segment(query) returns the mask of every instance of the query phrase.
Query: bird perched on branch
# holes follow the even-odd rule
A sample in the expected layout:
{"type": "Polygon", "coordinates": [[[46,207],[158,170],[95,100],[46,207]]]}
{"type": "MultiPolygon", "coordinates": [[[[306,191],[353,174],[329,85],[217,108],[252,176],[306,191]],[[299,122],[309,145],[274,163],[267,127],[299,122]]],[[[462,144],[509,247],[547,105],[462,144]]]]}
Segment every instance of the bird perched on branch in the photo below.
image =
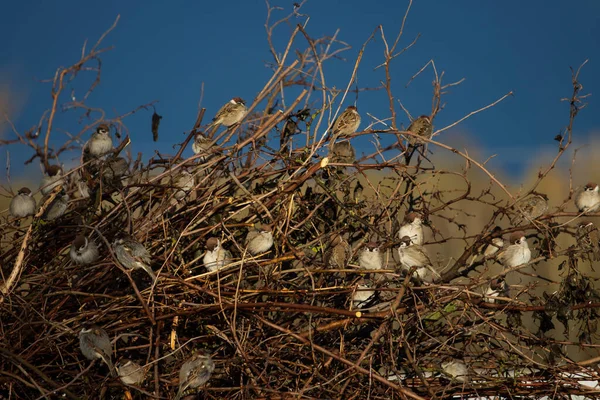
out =
{"type": "Polygon", "coordinates": [[[513,225],[519,225],[522,223],[526,223],[530,220],[533,220],[545,214],[549,209],[546,195],[532,194],[520,200],[516,203],[513,209],[517,214],[512,221],[513,225]]]}
{"type": "Polygon", "coordinates": [[[238,123],[245,117],[247,110],[245,102],[242,98],[238,97],[234,97],[219,110],[215,116],[212,121],[211,126],[216,126],[223,125],[227,127],[230,127],[238,123]]]}
{"type": "Polygon", "coordinates": [[[40,187],[42,194],[45,195],[51,192],[55,187],[64,185],[64,181],[62,173],[62,168],[57,165],[50,165],[46,170],[46,175],[42,179],[40,187]]]}
{"type": "Polygon", "coordinates": [[[151,258],[150,254],[146,248],[140,243],[128,235],[124,235],[123,237],[116,239],[112,246],[117,260],[126,268],[131,270],[138,269],[143,269],[154,280],[156,280],[156,275],[150,266],[151,258]]]}
{"type": "Polygon", "coordinates": [[[330,162],[333,163],[352,164],[356,160],[355,151],[352,145],[347,139],[343,141],[337,142],[332,144],[329,153],[330,162]]]}
{"type": "MultiPolygon", "coordinates": [[[[46,207],[41,217],[45,221],[52,221],[57,219],[64,215],[68,208],[68,204],[70,197],[62,189],[46,207]]],[[[49,194],[42,198],[41,205],[44,205],[48,199],[53,195],[49,194]]]]}
{"type": "Polygon", "coordinates": [[[195,154],[206,154],[200,158],[200,161],[203,162],[208,158],[208,153],[211,148],[213,144],[211,139],[207,138],[203,133],[199,132],[195,134],[193,143],[192,144],[192,149],[195,154]]]}
{"type": "Polygon", "coordinates": [[[116,376],[116,372],[111,358],[112,354],[112,348],[108,334],[105,330],[95,325],[84,326],[79,334],[79,338],[80,350],[85,357],[90,360],[101,359],[108,367],[112,376],[116,376]]]}
{"type": "Polygon", "coordinates": [[[357,285],[352,293],[351,299],[352,303],[352,309],[358,309],[363,308],[373,299],[375,295],[375,291],[371,289],[369,284],[363,277],[357,284],[357,285]]]}
{"type": "Polygon", "coordinates": [[[83,151],[93,157],[101,157],[107,154],[112,151],[113,147],[113,143],[108,125],[104,124],[100,124],[95,131],[91,136],[84,146],[83,151]]]}
{"type": "Polygon", "coordinates": [[[248,232],[246,239],[246,243],[248,251],[253,255],[261,254],[269,250],[273,246],[274,242],[272,228],[270,225],[265,225],[260,229],[253,229],[248,232]]]}
{"type": "Polygon", "coordinates": [[[504,279],[500,278],[497,278],[490,281],[489,285],[485,293],[486,297],[484,299],[485,302],[492,304],[496,303],[498,297],[509,297],[509,288],[504,279]]]}
{"type": "Polygon", "coordinates": [[[225,249],[221,246],[221,242],[218,238],[214,237],[210,237],[206,242],[206,246],[207,250],[203,258],[203,262],[208,271],[213,272],[218,270],[222,268],[227,265],[232,258],[231,252],[225,249]]]}
{"type": "Polygon", "coordinates": [[[597,227],[590,221],[582,221],[578,226],[577,230],[578,234],[577,238],[582,248],[587,251],[591,250],[593,257],[592,257],[594,261],[600,261],[600,234],[597,227]]]}
{"type": "Polygon", "coordinates": [[[361,118],[356,106],[351,105],[346,108],[338,117],[335,121],[331,130],[333,135],[333,142],[339,137],[349,136],[353,134],[357,131],[359,127],[361,122],[361,118]]]}
{"type": "Polygon", "coordinates": [[[407,129],[407,131],[418,136],[406,135],[408,141],[412,146],[420,142],[421,142],[420,138],[431,139],[433,132],[433,127],[431,119],[428,115],[422,115],[411,122],[411,123],[407,129]]]}
{"type": "Polygon", "coordinates": [[[496,257],[499,262],[506,268],[511,268],[528,263],[531,259],[531,253],[524,232],[520,231],[511,233],[509,241],[509,246],[501,250],[496,257]]]}
{"type": "Polygon", "coordinates": [[[600,207],[600,197],[599,186],[593,182],[588,182],[583,188],[578,190],[575,195],[575,203],[577,207],[580,212],[596,212],[600,207]]]}
{"type": "Polygon", "coordinates": [[[329,267],[334,268],[342,269],[346,268],[348,262],[351,256],[352,250],[349,244],[345,241],[341,235],[336,235],[332,240],[330,246],[328,250],[325,254],[325,262],[329,267]]]}
{"type": "Polygon", "coordinates": [[[375,242],[368,242],[359,254],[358,262],[361,269],[368,269],[379,270],[383,268],[383,257],[380,251],[379,245],[375,242]]]}
{"type": "Polygon", "coordinates": [[[32,193],[30,189],[26,187],[22,187],[17,193],[11,200],[9,207],[10,214],[14,217],[21,218],[36,214],[35,213],[36,205],[35,199],[32,197],[32,193]]]}
{"type": "Polygon", "coordinates": [[[409,271],[413,268],[416,268],[415,272],[418,277],[425,282],[432,282],[435,280],[440,278],[440,274],[433,268],[433,265],[424,247],[420,245],[414,244],[409,236],[405,236],[401,238],[400,246],[398,249],[399,260],[404,270],[409,271]]]}
{"type": "Polygon", "coordinates": [[[70,252],[69,253],[71,258],[76,264],[83,265],[89,264],[93,262],[98,259],[99,255],[98,247],[94,241],[90,239],[83,235],[78,235],[75,239],[70,248],[70,252]]]}
{"type": "Polygon", "coordinates": [[[145,377],[145,371],[143,367],[136,363],[128,359],[123,359],[118,362],[115,367],[121,382],[127,385],[139,385],[144,381],[145,377]]]}
{"type": "Polygon", "coordinates": [[[192,356],[192,357],[182,364],[179,374],[179,388],[174,400],[180,400],[184,394],[189,389],[196,389],[205,384],[210,378],[215,366],[213,361],[209,355],[199,353],[192,356]]]}
{"type": "Polygon", "coordinates": [[[400,239],[407,235],[411,240],[412,244],[422,245],[424,240],[424,234],[422,224],[422,219],[421,215],[415,212],[412,212],[407,214],[404,221],[404,225],[400,228],[399,233],[400,239]]]}
{"type": "Polygon", "coordinates": [[[195,184],[195,180],[193,175],[188,172],[184,170],[180,170],[173,180],[173,184],[177,189],[174,194],[174,198],[178,201],[180,201],[184,199],[190,191],[194,188],[195,184]]]}
{"type": "Polygon", "coordinates": [[[504,241],[502,238],[502,230],[499,226],[495,226],[488,238],[487,242],[480,246],[476,254],[471,257],[468,263],[468,267],[472,265],[478,257],[483,256],[484,260],[491,258],[495,254],[504,246],[504,241]]]}

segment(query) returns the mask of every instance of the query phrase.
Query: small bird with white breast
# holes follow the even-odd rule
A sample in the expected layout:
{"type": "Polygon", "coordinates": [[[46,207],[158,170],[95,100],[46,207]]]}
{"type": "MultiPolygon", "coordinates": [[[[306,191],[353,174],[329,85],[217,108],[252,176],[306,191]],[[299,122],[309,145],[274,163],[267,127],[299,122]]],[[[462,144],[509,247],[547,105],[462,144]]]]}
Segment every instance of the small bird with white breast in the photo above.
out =
{"type": "Polygon", "coordinates": [[[363,269],[379,270],[383,268],[383,257],[380,251],[379,245],[375,242],[368,242],[359,254],[358,260],[360,268],[363,269]]]}
{"type": "Polygon", "coordinates": [[[404,236],[401,240],[400,246],[398,249],[399,260],[403,269],[406,271],[410,271],[413,267],[416,268],[415,273],[422,281],[431,283],[435,280],[440,278],[440,274],[435,270],[431,261],[424,247],[413,243],[409,236],[404,236]]]}
{"type": "Polygon", "coordinates": [[[353,134],[357,131],[359,127],[361,122],[361,118],[356,106],[351,105],[346,108],[338,117],[335,121],[332,128],[333,140],[334,141],[339,137],[345,137],[349,136],[353,134]]]}
{"type": "Polygon", "coordinates": [[[208,271],[213,272],[221,269],[227,265],[232,258],[231,252],[223,248],[219,239],[215,237],[210,237],[206,243],[206,248],[207,250],[203,258],[203,262],[205,267],[208,271]]]}
{"type": "Polygon", "coordinates": [[[491,280],[487,289],[485,293],[484,301],[488,303],[493,304],[497,302],[497,297],[504,297],[509,298],[509,287],[503,278],[497,278],[491,280]]]}
{"type": "Polygon", "coordinates": [[[80,234],[75,239],[70,248],[70,252],[69,253],[71,258],[76,264],[83,265],[89,264],[97,260],[99,256],[98,248],[95,242],[84,235],[80,234]]]}
{"type": "Polygon", "coordinates": [[[496,258],[506,269],[516,267],[528,263],[531,259],[531,251],[526,240],[525,233],[521,231],[511,233],[509,241],[509,246],[504,248],[497,254],[496,258]]]}
{"type": "Polygon", "coordinates": [[[46,170],[46,175],[42,179],[40,187],[42,194],[45,195],[51,192],[55,187],[64,185],[64,181],[62,169],[59,165],[50,165],[46,170]]]}
{"type": "Polygon", "coordinates": [[[123,237],[117,238],[113,243],[112,247],[118,261],[126,268],[131,270],[138,269],[142,269],[154,280],[156,280],[156,275],[150,266],[151,258],[150,254],[144,246],[129,235],[123,235],[123,237]]]}
{"type": "Polygon", "coordinates": [[[101,359],[108,367],[112,376],[116,376],[116,372],[111,358],[112,356],[112,346],[108,335],[106,331],[98,326],[94,325],[84,325],[79,334],[79,338],[80,350],[85,357],[90,360],[101,359]]]}
{"type": "Polygon", "coordinates": [[[139,385],[144,381],[146,372],[144,368],[132,360],[126,359],[118,361],[115,367],[119,377],[122,383],[128,385],[139,385]]]}
{"type": "Polygon", "coordinates": [[[224,125],[226,127],[230,127],[240,122],[245,117],[247,110],[245,102],[242,98],[238,97],[234,97],[219,110],[213,119],[211,125],[212,126],[224,125]]]}
{"type": "Polygon", "coordinates": [[[251,229],[248,233],[246,239],[246,245],[248,250],[252,255],[256,255],[267,252],[273,246],[274,242],[272,227],[269,225],[264,225],[259,229],[251,229]]]}
{"type": "Polygon", "coordinates": [[[84,146],[83,151],[93,157],[101,157],[109,153],[113,150],[113,143],[108,125],[104,124],[100,124],[95,131],[91,136],[84,146]]]}
{"type": "Polygon", "coordinates": [[[194,140],[192,143],[192,149],[195,154],[203,154],[199,161],[203,162],[208,159],[209,155],[209,151],[210,151],[213,145],[212,139],[207,138],[203,133],[199,132],[194,135],[194,140]]]}
{"type": "Polygon", "coordinates": [[[357,284],[352,294],[351,299],[352,305],[352,309],[360,309],[365,307],[369,302],[375,298],[375,291],[371,289],[369,282],[365,278],[361,278],[357,284]]]}
{"type": "Polygon", "coordinates": [[[215,366],[213,361],[210,356],[202,353],[197,353],[182,364],[179,374],[179,388],[174,400],[180,400],[188,389],[196,389],[205,384],[210,378],[215,366]]]}
{"type": "Polygon", "coordinates": [[[600,197],[599,186],[593,182],[589,182],[581,189],[576,192],[574,201],[577,207],[580,212],[596,212],[600,207],[600,197]]]}
{"type": "Polygon", "coordinates": [[[18,218],[22,218],[36,214],[35,213],[36,207],[36,203],[34,198],[32,197],[32,193],[30,189],[26,187],[22,187],[18,192],[11,200],[9,207],[9,213],[14,217],[18,218]]]}
{"type": "Polygon", "coordinates": [[[411,212],[406,215],[404,222],[399,231],[399,237],[402,238],[407,235],[411,240],[411,244],[422,245],[424,240],[424,233],[422,225],[422,218],[420,214],[415,212],[411,212]]]}

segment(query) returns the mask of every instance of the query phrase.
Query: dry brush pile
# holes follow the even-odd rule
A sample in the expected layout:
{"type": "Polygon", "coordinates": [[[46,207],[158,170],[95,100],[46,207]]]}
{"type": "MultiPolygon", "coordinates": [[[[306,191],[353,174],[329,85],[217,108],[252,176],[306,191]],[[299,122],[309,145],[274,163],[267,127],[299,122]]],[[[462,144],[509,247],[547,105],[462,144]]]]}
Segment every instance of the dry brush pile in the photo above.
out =
{"type": "MultiPolygon", "coordinates": [[[[391,93],[391,65],[406,49],[397,48],[403,31],[389,45],[380,27],[362,47],[346,91],[328,88],[322,66],[347,48],[335,38],[312,39],[298,21],[305,18],[296,7],[293,14],[267,26],[274,74],[250,103],[236,97],[217,113],[214,123],[204,124],[204,108],[175,156],[157,153],[146,163],[131,157],[124,116],[109,119],[84,103],[99,83],[101,40],[73,66],[57,70],[52,89],[52,103],[35,129],[22,133],[16,128],[3,145],[26,144],[33,153],[29,162],[41,162],[47,171],[33,216],[14,217],[27,208],[28,191],[2,220],[2,281],[0,287],[0,393],[5,398],[173,398],[181,386],[189,384],[179,395],[197,398],[480,398],[494,395],[515,398],[586,394],[592,399],[594,392],[578,381],[597,381],[594,359],[577,363],[568,356],[573,348],[595,349],[598,299],[594,280],[580,267],[599,260],[598,235],[593,223],[597,187],[568,193],[561,206],[549,208],[538,188],[570,145],[573,123],[583,104],[578,70],[572,74],[573,90],[565,107],[568,124],[557,138],[557,155],[528,188],[516,195],[478,160],[436,139],[447,128],[435,127],[435,117],[443,108],[442,96],[454,83],[444,85],[432,62],[427,67],[434,72],[432,108],[405,128],[397,125],[398,104],[391,93]],[[389,97],[389,115],[360,117],[360,104],[346,108],[365,47],[376,34],[385,42],[382,93],[389,97]],[[82,113],[85,124],[59,148],[49,145],[50,135],[58,135],[53,117],[61,110],[82,113]],[[82,100],[63,103],[71,81],[86,70],[99,74],[82,100]],[[289,25],[292,31],[288,46],[279,54],[271,41],[277,30],[289,25]],[[560,281],[546,276],[534,267],[552,259],[561,265],[560,281]],[[205,357],[202,371],[180,376],[180,368],[191,357],[205,357]],[[462,159],[464,167],[452,169],[435,167],[441,153],[462,159]],[[360,155],[352,146],[358,136],[371,137],[372,153],[360,155]],[[68,169],[60,161],[76,148],[81,149],[80,164],[68,169]],[[476,207],[487,219],[482,227],[468,224],[476,207]],[[140,376],[125,374],[128,359],[142,366],[140,376]],[[472,174],[484,175],[487,185],[474,184],[472,174]],[[181,155],[188,145],[196,155],[186,158],[181,155]],[[95,132],[83,147],[77,144],[95,132]],[[108,364],[117,364],[116,378],[108,364]]],[[[152,117],[152,134],[160,135],[160,116],[152,117]]]]}

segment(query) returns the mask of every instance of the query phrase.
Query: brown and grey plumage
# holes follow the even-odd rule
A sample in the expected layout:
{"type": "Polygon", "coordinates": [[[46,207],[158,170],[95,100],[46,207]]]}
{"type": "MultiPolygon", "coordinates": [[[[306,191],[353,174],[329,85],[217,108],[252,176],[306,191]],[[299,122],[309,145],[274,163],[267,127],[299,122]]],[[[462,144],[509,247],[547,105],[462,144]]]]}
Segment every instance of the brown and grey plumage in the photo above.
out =
{"type": "Polygon", "coordinates": [[[499,262],[506,268],[511,268],[528,263],[531,259],[531,253],[526,240],[525,233],[521,231],[517,231],[512,233],[509,240],[510,244],[499,252],[496,257],[499,262]]]}
{"type": "Polygon", "coordinates": [[[327,265],[332,268],[342,269],[346,268],[348,262],[349,262],[352,252],[351,246],[345,241],[341,235],[336,235],[331,242],[330,246],[328,250],[325,254],[325,261],[327,265]]]}
{"type": "Polygon", "coordinates": [[[143,269],[154,280],[156,280],[156,275],[150,266],[151,258],[150,254],[146,248],[140,243],[128,235],[124,235],[124,236],[115,240],[112,246],[117,259],[125,268],[133,270],[134,269],[143,269]]]}
{"type": "Polygon", "coordinates": [[[201,353],[197,353],[182,364],[179,375],[179,388],[174,400],[180,400],[188,389],[196,389],[205,384],[210,378],[215,366],[213,361],[210,356],[201,353]]]}
{"type": "Polygon", "coordinates": [[[424,247],[413,243],[410,237],[404,236],[401,240],[400,246],[398,249],[399,260],[403,269],[408,271],[414,267],[416,268],[415,272],[419,278],[426,282],[432,282],[440,277],[440,274],[435,270],[431,261],[424,247]]]}
{"type": "Polygon", "coordinates": [[[248,251],[253,255],[257,255],[266,252],[273,246],[274,242],[272,228],[270,225],[265,225],[260,229],[251,229],[248,233],[246,239],[246,243],[248,251]]]}
{"type": "Polygon", "coordinates": [[[355,150],[352,145],[347,139],[343,141],[337,142],[332,144],[329,154],[330,162],[333,163],[350,164],[354,163],[356,159],[355,150]]]}
{"type": "Polygon", "coordinates": [[[422,115],[411,122],[411,123],[407,129],[407,131],[418,136],[406,135],[409,143],[413,144],[421,142],[420,138],[431,139],[433,132],[433,127],[431,119],[428,115],[422,115]]]}
{"type": "MultiPolygon", "coordinates": [[[[43,213],[41,217],[44,221],[50,221],[55,220],[59,218],[64,215],[68,208],[69,196],[62,191],[55,196],[53,200],[48,204],[43,213]]],[[[42,198],[41,205],[45,204],[48,199],[53,195],[49,194],[42,198]]]]}
{"type": "Polygon", "coordinates": [[[9,207],[10,214],[14,217],[21,218],[36,214],[35,213],[36,205],[35,199],[32,197],[32,193],[30,189],[26,187],[22,187],[18,192],[11,200],[9,207]]]}
{"type": "Polygon", "coordinates": [[[353,134],[357,131],[359,126],[360,126],[361,118],[356,106],[351,105],[346,108],[338,117],[334,123],[332,128],[332,132],[334,140],[338,137],[343,136],[348,136],[353,134]]]}
{"type": "Polygon", "coordinates": [[[64,180],[61,167],[57,165],[50,165],[46,170],[46,175],[42,179],[40,187],[42,194],[45,195],[51,192],[55,187],[64,185],[64,180]]]}
{"type": "Polygon", "coordinates": [[[580,212],[596,212],[600,207],[600,190],[598,185],[593,182],[589,182],[582,188],[578,190],[575,194],[575,198],[574,200],[577,207],[580,212]]]}
{"type": "Polygon", "coordinates": [[[513,220],[513,225],[519,225],[523,223],[528,223],[529,220],[533,220],[545,214],[548,210],[548,205],[547,198],[539,194],[532,194],[518,201],[513,208],[516,215],[513,220]]]}
{"type": "Polygon", "coordinates": [[[122,383],[129,385],[138,385],[144,381],[146,371],[143,367],[136,363],[128,359],[123,359],[116,364],[115,368],[122,383]]]}
{"type": "Polygon", "coordinates": [[[85,357],[90,360],[100,359],[106,363],[112,376],[116,376],[116,372],[111,358],[112,354],[112,348],[108,334],[105,330],[95,325],[84,326],[79,334],[79,338],[80,350],[85,357]]]}
{"type": "Polygon", "coordinates": [[[227,127],[233,126],[241,121],[245,117],[247,110],[245,105],[245,101],[239,97],[235,97],[223,106],[221,108],[214,117],[212,121],[211,126],[223,125],[227,127]]]}

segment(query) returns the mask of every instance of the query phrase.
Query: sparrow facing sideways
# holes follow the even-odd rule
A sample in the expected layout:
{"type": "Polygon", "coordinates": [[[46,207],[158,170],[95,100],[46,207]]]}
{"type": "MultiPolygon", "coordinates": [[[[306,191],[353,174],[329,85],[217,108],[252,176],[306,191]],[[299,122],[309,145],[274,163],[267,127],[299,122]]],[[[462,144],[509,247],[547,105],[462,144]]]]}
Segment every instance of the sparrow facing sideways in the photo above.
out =
{"type": "Polygon", "coordinates": [[[105,124],[100,124],[95,131],[91,136],[84,146],[83,150],[88,154],[94,157],[101,157],[111,152],[113,148],[113,144],[111,136],[109,127],[105,124]]]}
{"type": "MultiPolygon", "coordinates": [[[[68,204],[70,197],[62,191],[58,193],[54,199],[48,204],[43,213],[41,217],[43,221],[51,221],[59,218],[64,215],[68,208],[68,204]]],[[[52,195],[50,194],[42,197],[41,205],[45,204],[46,200],[52,195]]]]}
{"type": "Polygon", "coordinates": [[[335,121],[332,128],[332,132],[334,140],[341,136],[348,136],[353,134],[357,131],[359,127],[361,122],[361,118],[356,106],[351,105],[346,108],[338,117],[335,121]]]}
{"type": "Polygon", "coordinates": [[[575,203],[577,207],[580,212],[596,212],[600,207],[600,199],[599,186],[593,182],[589,182],[582,189],[578,190],[575,196],[575,203]]]}
{"type": "Polygon", "coordinates": [[[411,244],[422,245],[424,240],[424,234],[422,224],[422,219],[421,215],[415,212],[412,212],[407,214],[405,218],[404,225],[400,228],[399,233],[400,239],[407,235],[411,240],[411,244]]]}
{"type": "Polygon", "coordinates": [[[84,326],[79,334],[79,338],[80,350],[85,357],[90,360],[100,359],[107,364],[108,367],[112,376],[116,376],[116,372],[111,359],[112,352],[112,348],[108,334],[105,330],[95,325],[84,326]]]}
{"type": "Polygon", "coordinates": [[[150,266],[151,258],[150,254],[144,246],[130,236],[127,235],[123,237],[115,240],[112,246],[117,260],[126,268],[131,270],[138,269],[143,269],[154,280],[156,280],[156,275],[150,266]]]}
{"type": "Polygon", "coordinates": [[[119,377],[122,383],[128,385],[139,385],[144,381],[145,377],[145,371],[143,367],[136,363],[128,359],[123,359],[118,362],[115,367],[119,377]]]}
{"type": "Polygon", "coordinates": [[[583,221],[578,225],[577,230],[578,235],[577,238],[583,250],[587,250],[592,252],[594,261],[600,261],[600,234],[597,227],[590,221],[583,221]]]}
{"type": "Polygon", "coordinates": [[[83,265],[89,264],[93,262],[98,259],[99,255],[98,247],[94,241],[90,239],[83,235],[78,235],[75,239],[70,248],[70,252],[69,253],[71,258],[76,264],[83,265]]]}
{"type": "Polygon", "coordinates": [[[431,139],[433,132],[433,127],[430,116],[423,115],[412,121],[407,130],[407,131],[419,136],[417,137],[408,135],[407,139],[409,143],[413,145],[417,143],[421,142],[420,138],[431,139]]]}
{"type": "Polygon", "coordinates": [[[273,246],[274,242],[272,228],[270,225],[264,225],[260,230],[254,229],[250,230],[247,235],[246,239],[246,243],[248,251],[253,255],[260,254],[266,252],[273,246]]]}
{"type": "Polygon", "coordinates": [[[531,258],[531,252],[525,237],[525,233],[521,231],[511,233],[509,241],[510,245],[499,252],[496,257],[499,262],[506,268],[512,268],[529,262],[531,258]]]}
{"type": "Polygon", "coordinates": [[[361,251],[358,258],[359,265],[361,269],[366,269],[379,270],[383,268],[383,257],[380,251],[378,244],[374,242],[368,242],[365,246],[361,251]]]}
{"type": "Polygon", "coordinates": [[[490,281],[488,288],[486,290],[484,300],[486,302],[492,304],[496,303],[496,297],[509,297],[509,288],[504,279],[500,278],[497,278],[490,281]]]}
{"type": "Polygon", "coordinates": [[[545,214],[548,210],[549,206],[546,198],[538,194],[532,194],[518,201],[514,207],[514,210],[517,214],[513,221],[513,225],[519,225],[522,223],[528,223],[529,220],[533,220],[545,214]],[[519,211],[519,207],[523,212],[519,211]]]}
{"type": "Polygon", "coordinates": [[[502,234],[502,230],[499,226],[495,226],[485,243],[479,247],[476,254],[472,255],[468,263],[468,267],[472,265],[478,257],[483,256],[484,260],[486,260],[490,258],[500,250],[504,245],[504,241],[501,236],[502,234]]]}
{"type": "Polygon", "coordinates": [[[223,106],[217,113],[213,119],[211,124],[212,126],[223,125],[227,127],[233,126],[241,121],[245,117],[247,110],[245,105],[245,101],[239,97],[235,97],[223,106]]]}
{"type": "Polygon", "coordinates": [[[342,269],[346,268],[351,256],[352,250],[349,244],[345,241],[341,235],[337,235],[332,240],[329,248],[325,254],[325,259],[326,265],[332,268],[342,269]]]}
{"type": "Polygon", "coordinates": [[[26,187],[22,187],[18,192],[11,200],[9,207],[9,213],[14,217],[21,218],[36,214],[35,213],[36,207],[36,203],[34,198],[32,197],[32,193],[30,189],[26,187]]]}
{"type": "Polygon", "coordinates": [[[206,242],[206,246],[207,250],[203,258],[203,262],[205,267],[208,271],[213,272],[221,269],[227,265],[232,258],[232,254],[221,246],[221,242],[218,238],[214,237],[210,237],[206,242]]]}
{"type": "Polygon", "coordinates": [[[215,366],[210,356],[199,353],[193,356],[182,364],[179,374],[179,387],[177,395],[175,396],[175,400],[180,400],[188,388],[189,389],[196,389],[206,383],[210,378],[215,366]]]}
{"type": "Polygon", "coordinates": [[[404,236],[401,240],[400,246],[398,249],[399,260],[403,269],[407,271],[414,267],[417,268],[415,272],[419,278],[425,282],[431,283],[435,280],[440,278],[440,274],[434,269],[431,261],[424,247],[413,243],[409,236],[404,236]]]}
{"type": "Polygon", "coordinates": [[[55,187],[64,185],[64,180],[62,174],[62,168],[57,165],[50,165],[46,170],[46,175],[42,179],[40,187],[42,194],[45,195],[51,192],[55,187]]]}
{"type": "Polygon", "coordinates": [[[355,154],[355,150],[351,144],[347,139],[343,141],[337,142],[332,144],[329,154],[330,162],[333,163],[350,164],[354,163],[356,159],[355,154]]]}

